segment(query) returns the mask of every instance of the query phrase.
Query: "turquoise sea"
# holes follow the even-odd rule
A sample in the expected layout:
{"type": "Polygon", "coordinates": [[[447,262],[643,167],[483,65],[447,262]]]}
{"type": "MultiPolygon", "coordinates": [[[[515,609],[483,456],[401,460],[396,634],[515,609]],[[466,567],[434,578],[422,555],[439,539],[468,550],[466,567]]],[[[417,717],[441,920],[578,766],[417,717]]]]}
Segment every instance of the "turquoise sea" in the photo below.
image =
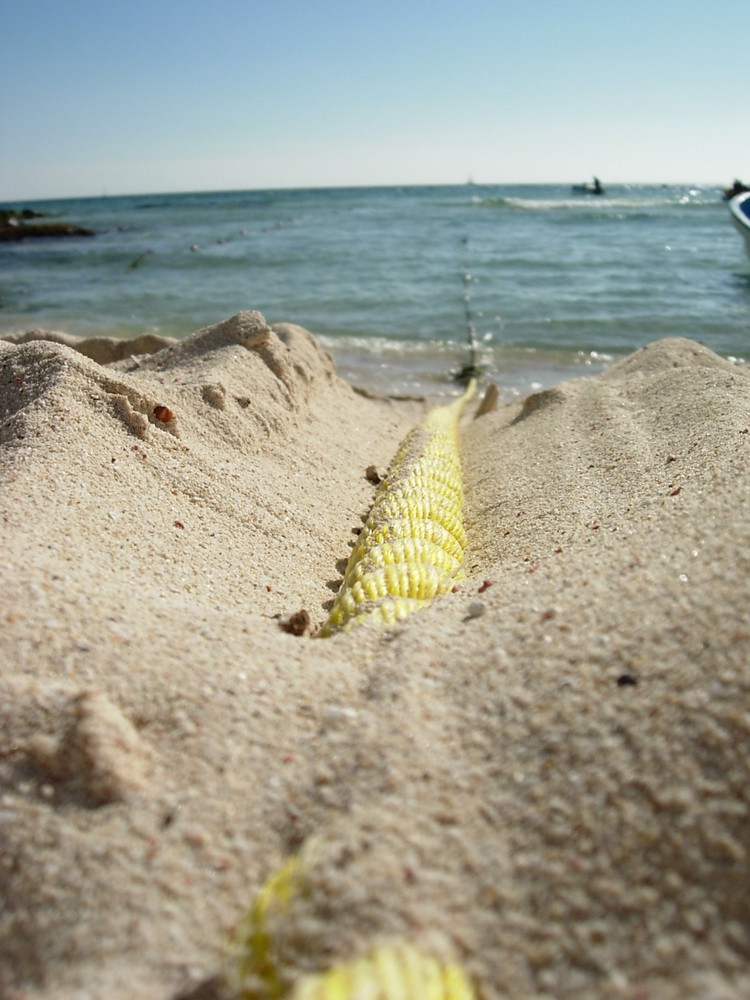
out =
{"type": "Polygon", "coordinates": [[[614,359],[654,339],[678,335],[696,339],[727,358],[750,359],[750,264],[718,187],[616,186],[600,197],[573,194],[570,186],[491,186],[467,184],[453,187],[355,188],[146,195],[23,203],[25,207],[95,230],[94,238],[38,239],[0,244],[0,334],[41,327],[79,334],[132,336],[151,331],[180,337],[244,309],[259,309],[269,322],[291,321],[309,328],[335,356],[341,375],[374,389],[437,394],[451,389],[450,374],[468,361],[469,326],[474,329],[484,365],[505,396],[530,391],[567,377],[598,371],[614,359]]]}

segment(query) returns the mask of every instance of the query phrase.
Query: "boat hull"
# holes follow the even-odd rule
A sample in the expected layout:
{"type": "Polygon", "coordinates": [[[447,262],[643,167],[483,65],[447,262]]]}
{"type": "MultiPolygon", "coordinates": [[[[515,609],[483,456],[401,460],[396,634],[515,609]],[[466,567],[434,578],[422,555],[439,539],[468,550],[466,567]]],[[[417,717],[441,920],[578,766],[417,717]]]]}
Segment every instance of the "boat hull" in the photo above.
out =
{"type": "Polygon", "coordinates": [[[591,183],[586,184],[572,185],[572,192],[575,194],[580,194],[597,196],[604,195],[605,192],[602,186],[597,187],[591,183]]]}
{"type": "Polygon", "coordinates": [[[730,199],[729,206],[732,220],[737,229],[743,236],[748,257],[750,257],[750,192],[744,192],[730,199]]]}

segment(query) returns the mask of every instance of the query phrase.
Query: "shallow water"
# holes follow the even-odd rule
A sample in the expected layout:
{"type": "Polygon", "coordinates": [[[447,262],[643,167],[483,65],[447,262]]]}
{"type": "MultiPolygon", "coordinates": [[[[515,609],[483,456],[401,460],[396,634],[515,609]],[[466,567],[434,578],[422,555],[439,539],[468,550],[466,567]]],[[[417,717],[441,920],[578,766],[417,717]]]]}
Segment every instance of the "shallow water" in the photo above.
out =
{"type": "Polygon", "coordinates": [[[334,355],[342,374],[370,387],[392,391],[438,393],[451,387],[450,374],[468,361],[468,323],[473,325],[487,372],[507,394],[524,393],[570,376],[599,370],[616,357],[666,335],[691,337],[727,357],[750,358],[750,265],[718,188],[612,186],[604,197],[574,196],[568,186],[460,186],[450,187],[294,190],[111,197],[27,204],[36,209],[95,230],[95,238],[30,240],[0,244],[0,333],[43,327],[76,333],[132,336],[149,331],[181,336],[242,309],[259,309],[269,322],[294,321],[313,331],[334,355]]]}

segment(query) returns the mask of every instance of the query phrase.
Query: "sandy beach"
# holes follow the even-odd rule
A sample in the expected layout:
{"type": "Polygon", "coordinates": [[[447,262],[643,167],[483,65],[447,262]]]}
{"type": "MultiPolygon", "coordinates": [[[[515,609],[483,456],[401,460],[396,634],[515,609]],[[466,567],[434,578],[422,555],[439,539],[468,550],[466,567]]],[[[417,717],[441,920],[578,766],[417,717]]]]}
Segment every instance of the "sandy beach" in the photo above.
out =
{"type": "Polygon", "coordinates": [[[243,313],[181,341],[120,342],[36,336],[0,344],[0,996],[20,1000],[234,998],[229,939],[266,879],[288,857],[314,843],[305,892],[273,933],[283,997],[302,979],[387,941],[404,941],[461,964],[481,1000],[620,998],[624,1000],[733,1000],[750,992],[750,374],[690,340],[657,341],[591,378],[570,381],[478,416],[483,387],[462,416],[459,439],[465,494],[466,580],[391,629],[365,626],[323,640],[312,634],[326,618],[351,547],[376,492],[367,467],[383,470],[430,401],[373,396],[346,384],[311,334],[294,325],[267,326],[259,313],[243,313]],[[289,617],[304,609],[311,623],[300,636],[286,630],[289,617]]]}

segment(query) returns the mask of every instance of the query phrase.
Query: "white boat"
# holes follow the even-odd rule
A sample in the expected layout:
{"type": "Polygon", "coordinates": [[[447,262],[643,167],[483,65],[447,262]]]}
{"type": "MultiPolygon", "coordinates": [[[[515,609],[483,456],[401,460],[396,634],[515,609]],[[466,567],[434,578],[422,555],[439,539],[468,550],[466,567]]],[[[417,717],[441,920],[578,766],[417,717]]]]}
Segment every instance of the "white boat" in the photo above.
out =
{"type": "Polygon", "coordinates": [[[731,214],[732,220],[739,231],[743,235],[748,256],[750,256],[750,191],[739,194],[731,198],[728,203],[731,214]]]}

